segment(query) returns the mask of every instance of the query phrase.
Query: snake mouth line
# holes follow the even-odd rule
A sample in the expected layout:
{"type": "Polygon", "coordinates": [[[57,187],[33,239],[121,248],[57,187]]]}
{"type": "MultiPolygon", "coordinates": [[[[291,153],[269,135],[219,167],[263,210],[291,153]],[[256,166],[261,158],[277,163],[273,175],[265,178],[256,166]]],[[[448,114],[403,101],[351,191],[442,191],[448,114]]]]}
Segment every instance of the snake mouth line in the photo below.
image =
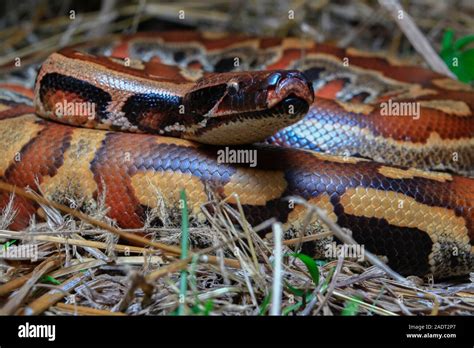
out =
{"type": "Polygon", "coordinates": [[[277,118],[283,122],[281,123],[293,124],[305,115],[308,111],[310,106],[307,101],[293,94],[291,94],[270,108],[263,110],[242,112],[242,113],[223,116],[216,118],[209,118],[205,128],[199,130],[199,132],[205,132],[209,129],[221,126],[225,124],[255,119],[277,118]],[[285,115],[287,117],[281,117],[285,115]]]}
{"type": "Polygon", "coordinates": [[[207,124],[203,127],[185,135],[184,137],[191,140],[196,140],[202,143],[217,145],[223,145],[227,144],[232,145],[245,144],[259,142],[275,134],[279,129],[284,128],[299,121],[306,114],[309,109],[310,105],[307,100],[290,93],[288,96],[272,107],[264,110],[245,112],[238,114],[229,115],[208,119],[207,124]]]}

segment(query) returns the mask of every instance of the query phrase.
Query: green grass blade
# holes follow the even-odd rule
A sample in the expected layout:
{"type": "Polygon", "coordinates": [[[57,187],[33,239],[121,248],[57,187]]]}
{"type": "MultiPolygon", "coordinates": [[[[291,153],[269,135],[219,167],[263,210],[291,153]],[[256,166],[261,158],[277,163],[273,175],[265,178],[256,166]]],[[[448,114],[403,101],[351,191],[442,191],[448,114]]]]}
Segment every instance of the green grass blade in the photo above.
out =
{"type": "Polygon", "coordinates": [[[299,289],[294,287],[287,283],[286,282],[286,286],[290,292],[296,296],[301,297],[305,296],[306,292],[305,290],[299,289]]]}
{"type": "Polygon", "coordinates": [[[316,287],[317,285],[318,287],[320,276],[318,266],[315,260],[307,255],[299,253],[292,253],[290,255],[299,259],[305,264],[316,287]]]}
{"type": "Polygon", "coordinates": [[[454,34],[453,30],[449,28],[449,29],[446,30],[443,36],[441,46],[441,50],[446,50],[452,48],[454,39],[454,34]]]}
{"type": "Polygon", "coordinates": [[[329,273],[326,278],[320,289],[320,292],[321,294],[324,293],[329,286],[329,284],[334,274],[336,268],[335,266],[330,269],[329,273]]]}
{"type": "Polygon", "coordinates": [[[265,314],[268,309],[270,303],[271,295],[271,290],[269,293],[264,299],[260,307],[259,314],[261,316],[265,314]]]}
{"type": "Polygon", "coordinates": [[[283,309],[282,311],[282,315],[285,316],[294,311],[298,310],[302,305],[302,301],[300,301],[290,306],[283,309]]]}
{"type": "MultiPolygon", "coordinates": [[[[180,193],[181,202],[182,208],[182,220],[181,229],[182,233],[181,240],[181,259],[185,259],[188,257],[189,239],[189,221],[187,203],[186,194],[184,188],[180,193]]],[[[178,315],[185,315],[185,305],[184,300],[186,296],[187,288],[187,270],[183,269],[181,272],[180,281],[180,291],[179,300],[178,315]]]]}

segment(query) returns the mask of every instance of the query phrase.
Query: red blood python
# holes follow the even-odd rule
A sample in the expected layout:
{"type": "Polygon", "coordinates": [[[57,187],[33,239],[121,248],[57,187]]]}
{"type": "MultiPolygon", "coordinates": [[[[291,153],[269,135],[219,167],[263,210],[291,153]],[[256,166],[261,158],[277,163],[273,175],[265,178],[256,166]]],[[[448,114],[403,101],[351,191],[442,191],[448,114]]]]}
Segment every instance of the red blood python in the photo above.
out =
{"type": "MultiPolygon", "coordinates": [[[[48,198],[67,203],[73,198],[85,212],[93,208],[97,198],[104,194],[109,216],[122,227],[135,228],[142,226],[148,210],[157,206],[156,191],[161,192],[167,207],[178,206],[180,188],[186,188],[192,216],[204,220],[200,206],[207,201],[210,193],[235,203],[232,193],[237,193],[249,221],[254,224],[276,216],[287,228],[296,231],[301,229],[305,212],[303,207],[290,205],[285,197],[300,196],[325,209],[330,217],[340,225],[352,229],[354,239],[376,254],[386,256],[389,265],[401,273],[442,277],[466,274],[473,270],[474,204],[474,180],[453,174],[398,167],[353,157],[337,157],[289,147],[299,147],[338,152],[337,144],[351,141],[353,145],[338,145],[350,153],[396,163],[395,155],[404,156],[411,166],[448,169],[464,173],[472,172],[472,117],[473,93],[468,87],[423,69],[398,65],[376,57],[365,57],[328,46],[305,44],[304,66],[296,66],[301,57],[301,42],[291,39],[214,38],[190,33],[167,33],[160,36],[140,35],[125,37],[113,44],[116,57],[127,58],[142,55],[145,59],[155,56],[151,63],[118,63],[117,59],[99,58],[66,50],[49,58],[40,70],[35,90],[35,104],[40,114],[63,122],[108,130],[73,127],[38,118],[30,107],[6,98],[0,99],[0,151],[5,155],[0,158],[0,180],[19,186],[37,188],[48,198]],[[162,108],[200,104],[205,107],[191,115],[178,116],[180,126],[165,135],[197,139],[208,131],[205,127],[185,135],[195,121],[211,120],[214,134],[202,142],[219,143],[225,133],[219,133],[220,126],[236,133],[248,123],[250,129],[260,127],[264,139],[273,130],[262,125],[273,122],[294,123],[266,140],[284,146],[260,145],[231,147],[227,150],[257,151],[256,167],[219,161],[220,147],[158,135],[117,132],[118,128],[141,132],[155,131],[171,122],[162,108]],[[388,95],[396,101],[415,101],[421,105],[419,118],[381,116],[381,103],[388,95]],[[54,105],[63,102],[93,102],[97,113],[85,119],[55,114],[54,105]],[[230,70],[228,57],[240,56],[241,66],[273,71],[208,73],[193,77],[183,68],[192,66],[217,71],[230,70]],[[278,69],[299,67],[312,82],[315,98],[306,117],[296,123],[311,99],[305,77],[296,71],[285,72],[278,69]],[[156,95],[156,86],[170,86],[168,96],[179,98],[179,103],[165,101],[156,95]],[[338,73],[337,62],[346,53],[353,66],[338,73]],[[129,109],[122,109],[134,95],[155,93],[152,99],[143,96],[129,109]],[[458,160],[444,163],[442,152],[458,150],[458,160]],[[265,122],[251,124],[259,112],[265,113],[265,122]],[[178,63],[178,68],[162,66],[171,60],[178,63]],[[434,156],[432,160],[420,161],[422,153],[434,156]],[[217,98],[210,90],[219,85],[217,98]],[[368,153],[364,153],[364,141],[368,141],[368,153]],[[355,103],[363,98],[368,104],[355,103]],[[297,108],[290,114],[289,105],[297,108]]],[[[16,197],[17,216],[11,228],[22,229],[38,208],[34,203],[16,197]]],[[[242,136],[229,133],[230,143],[242,143],[242,136]]],[[[0,206],[7,204],[8,194],[1,194],[0,206]]],[[[312,221],[308,230],[314,229],[316,222],[312,221]]],[[[311,252],[309,242],[304,251],[311,252]]]]}

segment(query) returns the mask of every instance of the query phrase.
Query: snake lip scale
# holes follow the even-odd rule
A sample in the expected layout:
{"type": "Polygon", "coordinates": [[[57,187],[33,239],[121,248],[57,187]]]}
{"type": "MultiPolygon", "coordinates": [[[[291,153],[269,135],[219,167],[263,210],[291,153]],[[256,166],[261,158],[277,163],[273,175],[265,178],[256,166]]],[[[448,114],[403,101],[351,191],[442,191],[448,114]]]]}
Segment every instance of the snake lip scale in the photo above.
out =
{"type": "MultiPolygon", "coordinates": [[[[104,197],[109,216],[122,228],[141,228],[149,211],[157,208],[156,191],[160,192],[167,207],[178,208],[180,189],[185,188],[191,216],[197,221],[206,221],[200,207],[208,201],[210,193],[236,206],[235,192],[249,222],[255,225],[273,217],[282,222],[289,236],[314,232],[319,225],[315,217],[307,224],[305,207],[288,204],[287,197],[296,195],[324,209],[331,220],[351,231],[354,239],[368,250],[385,258],[389,266],[404,275],[433,276],[440,278],[466,275],[474,269],[474,167],[474,92],[470,87],[428,70],[355,51],[293,38],[284,39],[218,35],[192,32],[165,32],[118,36],[107,46],[112,56],[97,56],[87,53],[88,47],[62,50],[52,54],[42,63],[33,92],[21,86],[0,85],[0,180],[19,187],[29,187],[60,203],[78,202],[78,209],[88,212],[99,197],[104,197]],[[220,160],[219,152],[223,147],[236,151],[257,151],[256,166],[220,160]],[[397,114],[383,115],[381,105],[389,100],[393,103],[416,103],[420,111],[417,118],[397,114]],[[351,63],[349,67],[340,64],[346,56],[351,63]],[[229,64],[237,55],[241,65],[229,64]]],[[[13,204],[17,213],[9,229],[24,229],[40,206],[16,196],[13,204]]],[[[303,243],[303,253],[315,253],[317,246],[313,243],[303,243]]],[[[9,194],[0,192],[0,209],[8,204],[9,194]]]]}

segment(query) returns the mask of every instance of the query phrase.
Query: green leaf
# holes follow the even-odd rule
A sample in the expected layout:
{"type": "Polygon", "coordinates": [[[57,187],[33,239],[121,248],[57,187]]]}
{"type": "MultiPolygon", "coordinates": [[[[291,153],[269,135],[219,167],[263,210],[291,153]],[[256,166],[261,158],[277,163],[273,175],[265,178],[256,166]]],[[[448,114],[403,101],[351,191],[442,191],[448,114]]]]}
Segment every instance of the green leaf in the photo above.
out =
{"type": "Polygon", "coordinates": [[[214,304],[212,300],[213,299],[208,299],[203,305],[202,302],[190,307],[192,313],[198,315],[208,316],[211,311],[212,311],[214,304]]]}
{"type": "Polygon", "coordinates": [[[314,259],[307,255],[299,253],[291,253],[290,255],[299,259],[304,263],[307,268],[310,275],[316,287],[319,283],[319,278],[320,278],[318,266],[316,263],[314,259]]]}
{"type": "Polygon", "coordinates": [[[474,42],[474,35],[467,35],[457,40],[454,44],[454,48],[458,50],[458,49],[462,49],[466,46],[474,42]]]}
{"type": "Polygon", "coordinates": [[[361,300],[362,299],[357,296],[352,298],[350,299],[352,300],[346,301],[345,306],[341,313],[342,316],[355,316],[358,312],[359,307],[359,303],[361,300]]]}
{"type": "Polygon", "coordinates": [[[207,316],[210,314],[213,309],[214,305],[212,299],[208,299],[205,304],[204,307],[204,309],[202,315],[207,316]]]}
{"type": "Polygon", "coordinates": [[[202,313],[202,308],[201,310],[199,303],[198,305],[192,306],[190,306],[191,311],[192,313],[197,315],[202,313]]]}
{"type": "Polygon", "coordinates": [[[3,243],[3,247],[5,250],[9,248],[12,244],[13,244],[18,240],[9,240],[11,241],[7,241],[4,245],[3,243]]]}
{"type": "Polygon", "coordinates": [[[51,283],[55,285],[61,285],[61,282],[51,276],[47,275],[44,276],[39,280],[43,282],[47,282],[51,283]]]}
{"type": "Polygon", "coordinates": [[[461,38],[454,42],[454,32],[450,29],[445,31],[442,42],[440,55],[446,64],[457,77],[461,81],[467,83],[474,81],[474,48],[468,49],[467,45],[474,43],[474,35],[468,35],[461,38]]]}

